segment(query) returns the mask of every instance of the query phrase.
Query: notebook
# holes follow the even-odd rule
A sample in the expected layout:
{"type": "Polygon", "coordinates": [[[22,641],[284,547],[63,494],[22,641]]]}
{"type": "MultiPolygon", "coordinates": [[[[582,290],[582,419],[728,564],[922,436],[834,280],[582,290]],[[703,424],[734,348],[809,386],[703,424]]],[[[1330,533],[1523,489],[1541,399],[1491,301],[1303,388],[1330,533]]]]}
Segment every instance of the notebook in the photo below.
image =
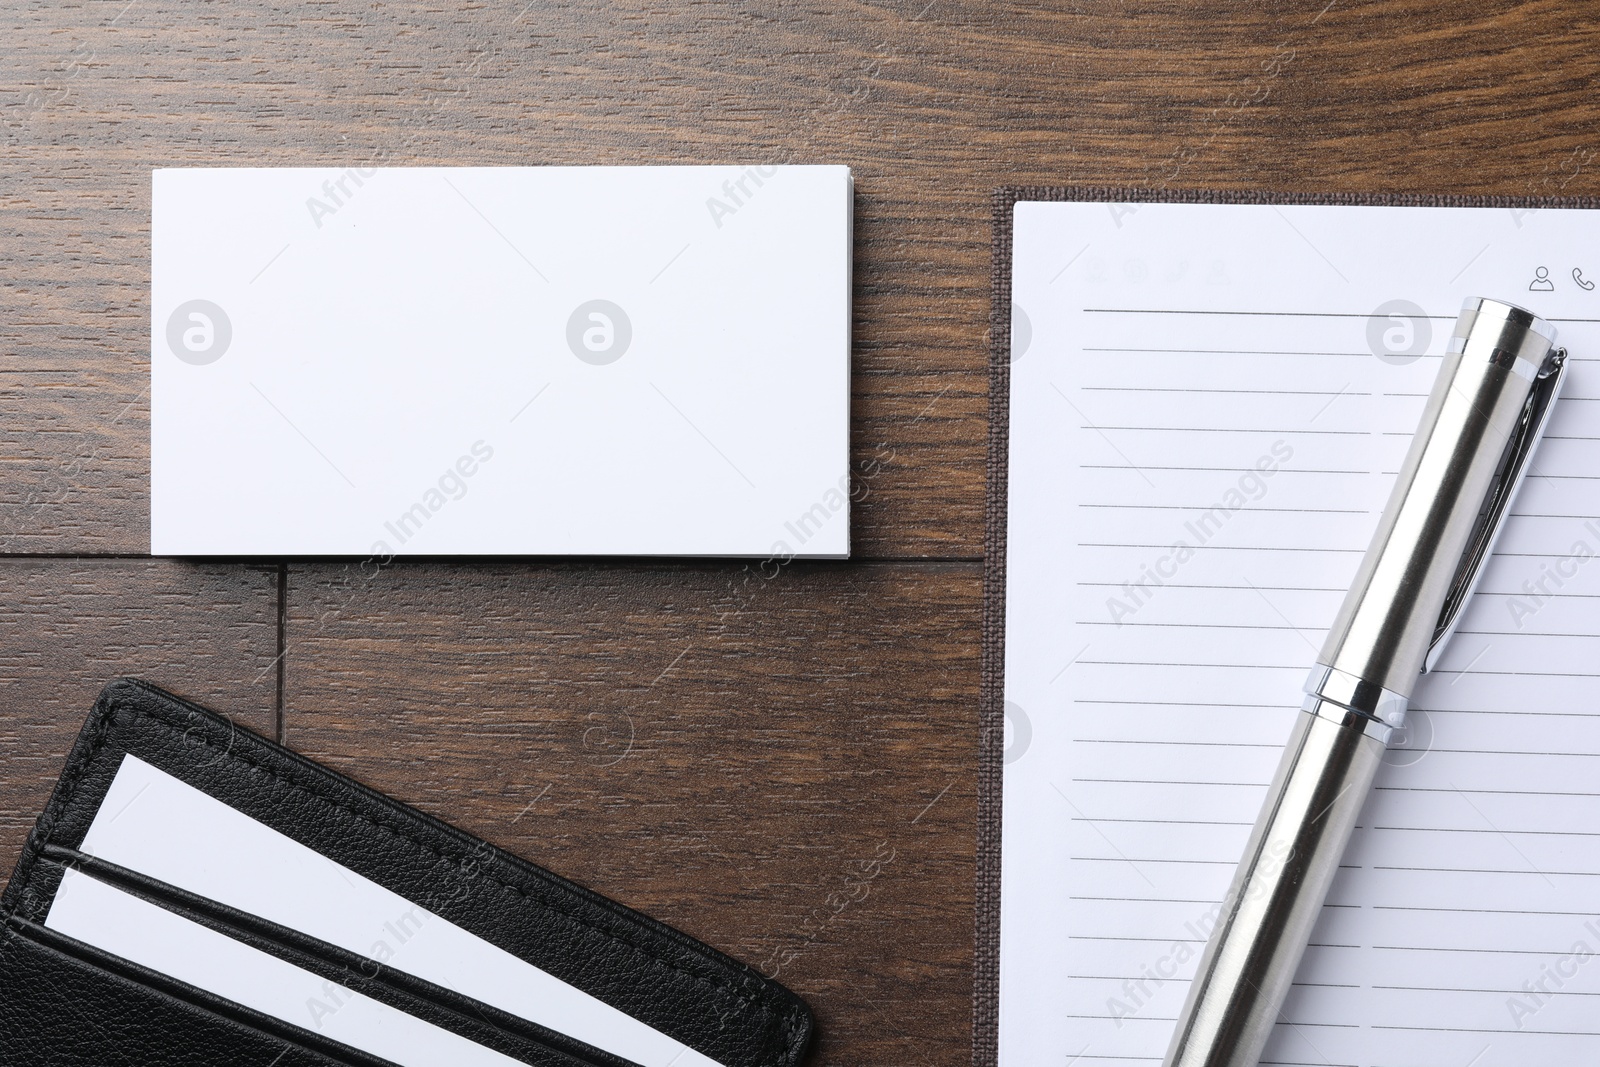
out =
{"type": "Polygon", "coordinates": [[[1389,753],[1262,1062],[1272,1064],[1498,1067],[1595,1061],[1600,1043],[1600,566],[1600,210],[1545,202],[1303,200],[1164,203],[1118,191],[1010,191],[998,203],[996,377],[986,724],[977,1034],[979,1063],[1119,1066],[1160,1062],[1204,943],[1298,709],[1302,683],[1373,531],[1465,297],[1487,296],[1524,305],[1555,324],[1574,361],[1569,381],[1486,575],[1438,669],[1419,682],[1405,736],[1389,753]]]}

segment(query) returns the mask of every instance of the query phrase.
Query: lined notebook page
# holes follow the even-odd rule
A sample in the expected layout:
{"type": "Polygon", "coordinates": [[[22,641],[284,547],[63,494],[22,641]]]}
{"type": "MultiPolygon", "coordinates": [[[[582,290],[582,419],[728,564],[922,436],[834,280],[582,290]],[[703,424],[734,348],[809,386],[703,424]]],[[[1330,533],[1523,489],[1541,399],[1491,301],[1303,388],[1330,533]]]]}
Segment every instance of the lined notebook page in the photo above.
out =
{"type": "Polygon", "coordinates": [[[1498,550],[1439,669],[1418,684],[1405,740],[1387,756],[1263,1063],[1400,1067],[1515,1067],[1600,1061],[1600,561],[1600,288],[1600,213],[1550,210],[1019,203],[1015,213],[1006,632],[1007,739],[1003,821],[1000,1049],[1002,1066],[1157,1064],[1300,703],[1302,684],[1375,527],[1465,296],[1482,295],[1524,304],[1556,324],[1576,363],[1498,550]]]}

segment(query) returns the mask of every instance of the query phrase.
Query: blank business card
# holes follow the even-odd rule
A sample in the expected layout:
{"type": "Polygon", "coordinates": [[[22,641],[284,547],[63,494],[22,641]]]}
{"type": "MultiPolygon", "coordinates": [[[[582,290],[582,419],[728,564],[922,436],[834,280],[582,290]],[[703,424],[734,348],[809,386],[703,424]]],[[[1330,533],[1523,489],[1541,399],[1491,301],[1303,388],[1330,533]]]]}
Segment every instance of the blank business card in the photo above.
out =
{"type": "MultiPolygon", "coordinates": [[[[85,854],[309,936],[541,1025],[645,1067],[721,1067],[716,1061],[606,1003],[131,754],[126,755],[80,846],[85,854]]],[[[48,927],[236,1002],[401,1063],[494,1063],[489,1052],[472,1045],[474,1060],[462,1059],[467,1041],[406,1016],[404,1033],[415,1034],[420,1058],[398,1058],[385,1037],[403,1014],[362,997],[360,1010],[343,1011],[357,994],[341,987],[305,995],[306,987],[321,990],[321,980],[268,955],[84,876],[64,884],[45,922],[48,927]],[[327,1025],[338,1014],[338,1030],[327,1025]]]]}
{"type": "Polygon", "coordinates": [[[151,340],[152,553],[164,555],[694,555],[846,557],[849,550],[849,383],[852,181],[842,166],[679,167],[162,169],[153,173],[151,340]]]}
{"type": "Polygon", "coordinates": [[[66,868],[46,924],[60,933],[248,1008],[382,1058],[402,1067],[517,1067],[521,1062],[386,1004],[326,980],[313,973],[73,869],[66,868]]]}

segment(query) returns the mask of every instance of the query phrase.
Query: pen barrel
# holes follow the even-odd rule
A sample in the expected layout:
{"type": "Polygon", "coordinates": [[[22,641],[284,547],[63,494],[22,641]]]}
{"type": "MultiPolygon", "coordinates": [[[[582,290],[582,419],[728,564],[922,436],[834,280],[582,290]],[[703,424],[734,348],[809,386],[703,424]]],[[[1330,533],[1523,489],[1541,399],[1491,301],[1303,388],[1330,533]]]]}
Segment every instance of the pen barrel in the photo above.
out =
{"type": "Polygon", "coordinates": [[[1313,702],[1313,709],[1298,714],[1293,732],[1233,882],[1222,903],[1164,1062],[1165,1067],[1255,1067],[1279,1016],[1308,941],[1385,750],[1385,728],[1368,717],[1325,702],[1313,702]]]}
{"type": "Polygon", "coordinates": [[[1475,298],[1464,305],[1421,420],[1375,533],[1306,686],[1308,695],[1234,879],[1221,905],[1164,1062],[1167,1067],[1255,1067],[1277,1022],[1393,729],[1401,726],[1416,679],[1436,658],[1472,592],[1561,386],[1566,352],[1554,348],[1554,329],[1521,307],[1475,298]]]}
{"type": "Polygon", "coordinates": [[[1453,592],[1474,581],[1483,557],[1468,550],[1479,544],[1486,513],[1507,502],[1522,466],[1511,461],[1540,391],[1539,380],[1552,372],[1555,329],[1522,308],[1492,300],[1472,299],[1463,308],[1417,429],[1372,540],[1318,658],[1318,667],[1331,669],[1336,684],[1361,689],[1342,698],[1328,688],[1315,691],[1373,714],[1378,700],[1397,696],[1408,700],[1437,634],[1445,606],[1453,592]]]}

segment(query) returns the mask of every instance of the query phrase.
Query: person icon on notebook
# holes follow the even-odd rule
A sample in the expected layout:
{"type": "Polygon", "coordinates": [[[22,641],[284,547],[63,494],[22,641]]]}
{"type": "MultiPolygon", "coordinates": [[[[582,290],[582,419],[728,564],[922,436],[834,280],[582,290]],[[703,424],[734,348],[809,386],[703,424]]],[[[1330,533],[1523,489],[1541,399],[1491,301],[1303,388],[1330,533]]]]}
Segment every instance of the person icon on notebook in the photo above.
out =
{"type": "Polygon", "coordinates": [[[1539,291],[1544,292],[1553,291],[1555,287],[1549,276],[1549,269],[1544,266],[1538,266],[1536,270],[1536,276],[1528,287],[1530,291],[1539,291]]]}

